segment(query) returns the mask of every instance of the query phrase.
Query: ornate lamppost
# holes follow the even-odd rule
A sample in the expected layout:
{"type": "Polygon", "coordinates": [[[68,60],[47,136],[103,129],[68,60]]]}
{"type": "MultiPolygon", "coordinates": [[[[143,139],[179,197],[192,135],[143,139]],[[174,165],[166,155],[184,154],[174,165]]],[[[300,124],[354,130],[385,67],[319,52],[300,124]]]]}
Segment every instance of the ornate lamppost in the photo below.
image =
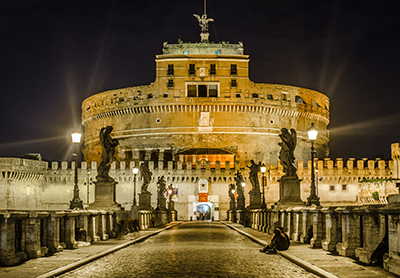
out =
{"type": "Polygon", "coordinates": [[[132,171],[134,175],[134,180],[133,178],[134,183],[134,187],[133,200],[133,205],[131,206],[137,206],[136,197],[136,177],[139,171],[139,169],[137,168],[132,168],[132,171]]]}
{"type": "Polygon", "coordinates": [[[260,168],[260,169],[262,173],[262,182],[263,180],[262,184],[263,188],[262,197],[262,201],[261,208],[264,209],[266,208],[265,198],[265,194],[266,180],[265,173],[267,168],[264,163],[263,163],[260,168]]]}
{"type": "MultiPolygon", "coordinates": [[[[77,160],[77,156],[79,156],[75,153],[73,153],[74,158],[75,162],[75,168],[74,187],[74,196],[72,200],[70,202],[70,209],[83,209],[83,201],[80,199],[79,194],[78,178],[78,174],[77,167],[78,169],[77,160]]],[[[76,132],[71,134],[72,142],[75,144],[79,144],[81,139],[81,133],[76,132]]]]}
{"type": "Polygon", "coordinates": [[[320,204],[319,198],[316,194],[315,177],[314,163],[314,159],[316,152],[314,147],[314,143],[317,139],[318,131],[314,125],[314,123],[312,123],[310,128],[308,130],[308,136],[311,143],[311,181],[310,194],[307,200],[306,206],[309,206],[314,205],[319,206],[320,204]]]}

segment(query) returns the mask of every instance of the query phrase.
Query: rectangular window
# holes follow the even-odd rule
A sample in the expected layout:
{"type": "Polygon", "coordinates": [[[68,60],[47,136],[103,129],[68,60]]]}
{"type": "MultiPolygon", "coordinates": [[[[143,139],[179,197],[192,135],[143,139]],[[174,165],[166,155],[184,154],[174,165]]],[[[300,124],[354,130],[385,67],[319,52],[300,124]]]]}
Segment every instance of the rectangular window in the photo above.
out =
{"type": "Polygon", "coordinates": [[[335,191],[335,185],[330,185],[330,191],[335,191]]]}
{"type": "Polygon", "coordinates": [[[273,96],[270,94],[268,94],[267,97],[268,100],[273,100],[273,96]]]}
{"type": "Polygon", "coordinates": [[[346,191],[347,189],[347,184],[342,184],[342,191],[346,191]]]}
{"type": "Polygon", "coordinates": [[[172,64],[168,64],[168,68],[167,75],[174,75],[174,65],[172,64]]]}
{"type": "Polygon", "coordinates": [[[231,87],[237,87],[237,80],[236,79],[232,79],[231,82],[231,87]]]}
{"type": "Polygon", "coordinates": [[[218,86],[216,85],[209,85],[209,97],[218,97],[218,86]]]}
{"type": "Polygon", "coordinates": [[[190,75],[194,75],[196,72],[195,68],[195,64],[189,64],[189,73],[190,75]]]}
{"type": "Polygon", "coordinates": [[[207,85],[198,85],[198,97],[207,97],[207,85]]]}
{"type": "Polygon", "coordinates": [[[169,79],[167,85],[168,88],[170,88],[174,87],[174,83],[173,79],[169,79]]]}
{"type": "Polygon", "coordinates": [[[252,96],[254,98],[259,98],[259,95],[257,93],[253,93],[252,96]]]}
{"type": "Polygon", "coordinates": [[[231,73],[229,74],[233,75],[237,75],[237,65],[235,64],[231,64],[231,73]]]}
{"type": "Polygon", "coordinates": [[[210,64],[210,72],[209,70],[210,75],[216,75],[216,65],[214,64],[210,64]]]}
{"type": "Polygon", "coordinates": [[[239,93],[237,93],[236,96],[236,98],[241,98],[241,94],[239,93]]]}
{"type": "Polygon", "coordinates": [[[196,85],[187,85],[188,98],[189,97],[196,97],[197,95],[196,85]]]}

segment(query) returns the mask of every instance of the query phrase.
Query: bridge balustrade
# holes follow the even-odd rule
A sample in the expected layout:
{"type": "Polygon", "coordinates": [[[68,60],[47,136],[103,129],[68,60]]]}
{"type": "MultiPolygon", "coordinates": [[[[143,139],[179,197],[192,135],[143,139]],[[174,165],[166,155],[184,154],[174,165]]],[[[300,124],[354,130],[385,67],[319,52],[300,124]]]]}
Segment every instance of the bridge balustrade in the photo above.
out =
{"type": "MultiPolygon", "coordinates": [[[[58,252],[62,252],[65,249],[72,249],[79,248],[79,241],[87,243],[94,243],[117,237],[116,230],[116,226],[119,221],[122,225],[122,231],[132,232],[131,217],[131,211],[119,210],[121,211],[109,210],[77,210],[55,211],[29,211],[5,210],[0,212],[0,266],[9,266],[16,265],[28,259],[36,258],[51,255],[58,252]]],[[[177,220],[176,211],[167,211],[139,210],[139,225],[140,229],[146,229],[173,221],[177,220]]]]}
{"type": "Polygon", "coordinates": [[[364,263],[369,264],[371,260],[371,255],[386,236],[389,243],[389,249],[384,258],[384,268],[393,273],[400,275],[400,226],[400,194],[388,196],[388,204],[339,207],[305,207],[258,209],[236,211],[228,211],[228,219],[235,222],[241,223],[246,226],[272,235],[275,227],[282,226],[291,240],[309,244],[314,248],[321,248],[326,251],[342,256],[355,258],[364,263]]]}

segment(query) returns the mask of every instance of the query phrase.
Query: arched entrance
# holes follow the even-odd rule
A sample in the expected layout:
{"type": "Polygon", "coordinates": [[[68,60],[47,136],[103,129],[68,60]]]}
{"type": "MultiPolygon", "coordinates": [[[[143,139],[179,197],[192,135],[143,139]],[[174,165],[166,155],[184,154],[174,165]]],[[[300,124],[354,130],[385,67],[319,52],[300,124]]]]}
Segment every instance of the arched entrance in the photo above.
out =
{"type": "Polygon", "coordinates": [[[211,220],[211,209],[209,205],[207,204],[199,204],[198,206],[197,204],[196,210],[197,220],[211,220]],[[204,215],[203,213],[204,211],[204,215]]]}

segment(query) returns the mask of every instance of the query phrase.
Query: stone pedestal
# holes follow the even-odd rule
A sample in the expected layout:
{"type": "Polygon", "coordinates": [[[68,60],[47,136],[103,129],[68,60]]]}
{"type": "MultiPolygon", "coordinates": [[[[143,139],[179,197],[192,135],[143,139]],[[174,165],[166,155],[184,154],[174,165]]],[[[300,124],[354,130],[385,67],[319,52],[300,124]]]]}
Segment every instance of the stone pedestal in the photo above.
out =
{"type": "Polygon", "coordinates": [[[248,209],[259,209],[261,206],[261,193],[256,191],[251,191],[249,192],[250,198],[250,206],[249,204],[248,209]]]}
{"type": "Polygon", "coordinates": [[[235,210],[236,208],[236,204],[235,200],[230,200],[230,210],[235,210]]]}
{"type": "Polygon", "coordinates": [[[240,195],[237,199],[237,210],[241,210],[245,209],[245,200],[244,196],[240,197],[240,195]]]}
{"type": "Polygon", "coordinates": [[[279,181],[278,179],[280,192],[280,197],[279,201],[274,204],[280,207],[287,207],[300,206],[304,206],[304,202],[301,200],[300,195],[300,180],[296,177],[287,177],[283,176],[279,181]]]}
{"type": "Polygon", "coordinates": [[[145,192],[143,193],[139,193],[139,209],[142,210],[152,210],[151,203],[151,195],[153,195],[149,192],[145,192]]]}
{"type": "Polygon", "coordinates": [[[95,183],[94,181],[95,187],[95,201],[91,204],[89,206],[90,209],[98,209],[121,208],[120,204],[116,203],[116,196],[115,191],[116,193],[115,185],[116,187],[117,182],[113,181],[96,181],[95,183]]]}
{"type": "Polygon", "coordinates": [[[174,208],[174,202],[170,200],[168,203],[168,210],[172,211],[176,210],[174,208]]]}
{"type": "Polygon", "coordinates": [[[201,42],[204,43],[208,43],[209,41],[209,33],[207,32],[203,32],[200,34],[201,38],[201,42]]]}
{"type": "Polygon", "coordinates": [[[157,209],[160,210],[166,210],[166,199],[164,198],[159,198],[157,204],[157,209]]]}

